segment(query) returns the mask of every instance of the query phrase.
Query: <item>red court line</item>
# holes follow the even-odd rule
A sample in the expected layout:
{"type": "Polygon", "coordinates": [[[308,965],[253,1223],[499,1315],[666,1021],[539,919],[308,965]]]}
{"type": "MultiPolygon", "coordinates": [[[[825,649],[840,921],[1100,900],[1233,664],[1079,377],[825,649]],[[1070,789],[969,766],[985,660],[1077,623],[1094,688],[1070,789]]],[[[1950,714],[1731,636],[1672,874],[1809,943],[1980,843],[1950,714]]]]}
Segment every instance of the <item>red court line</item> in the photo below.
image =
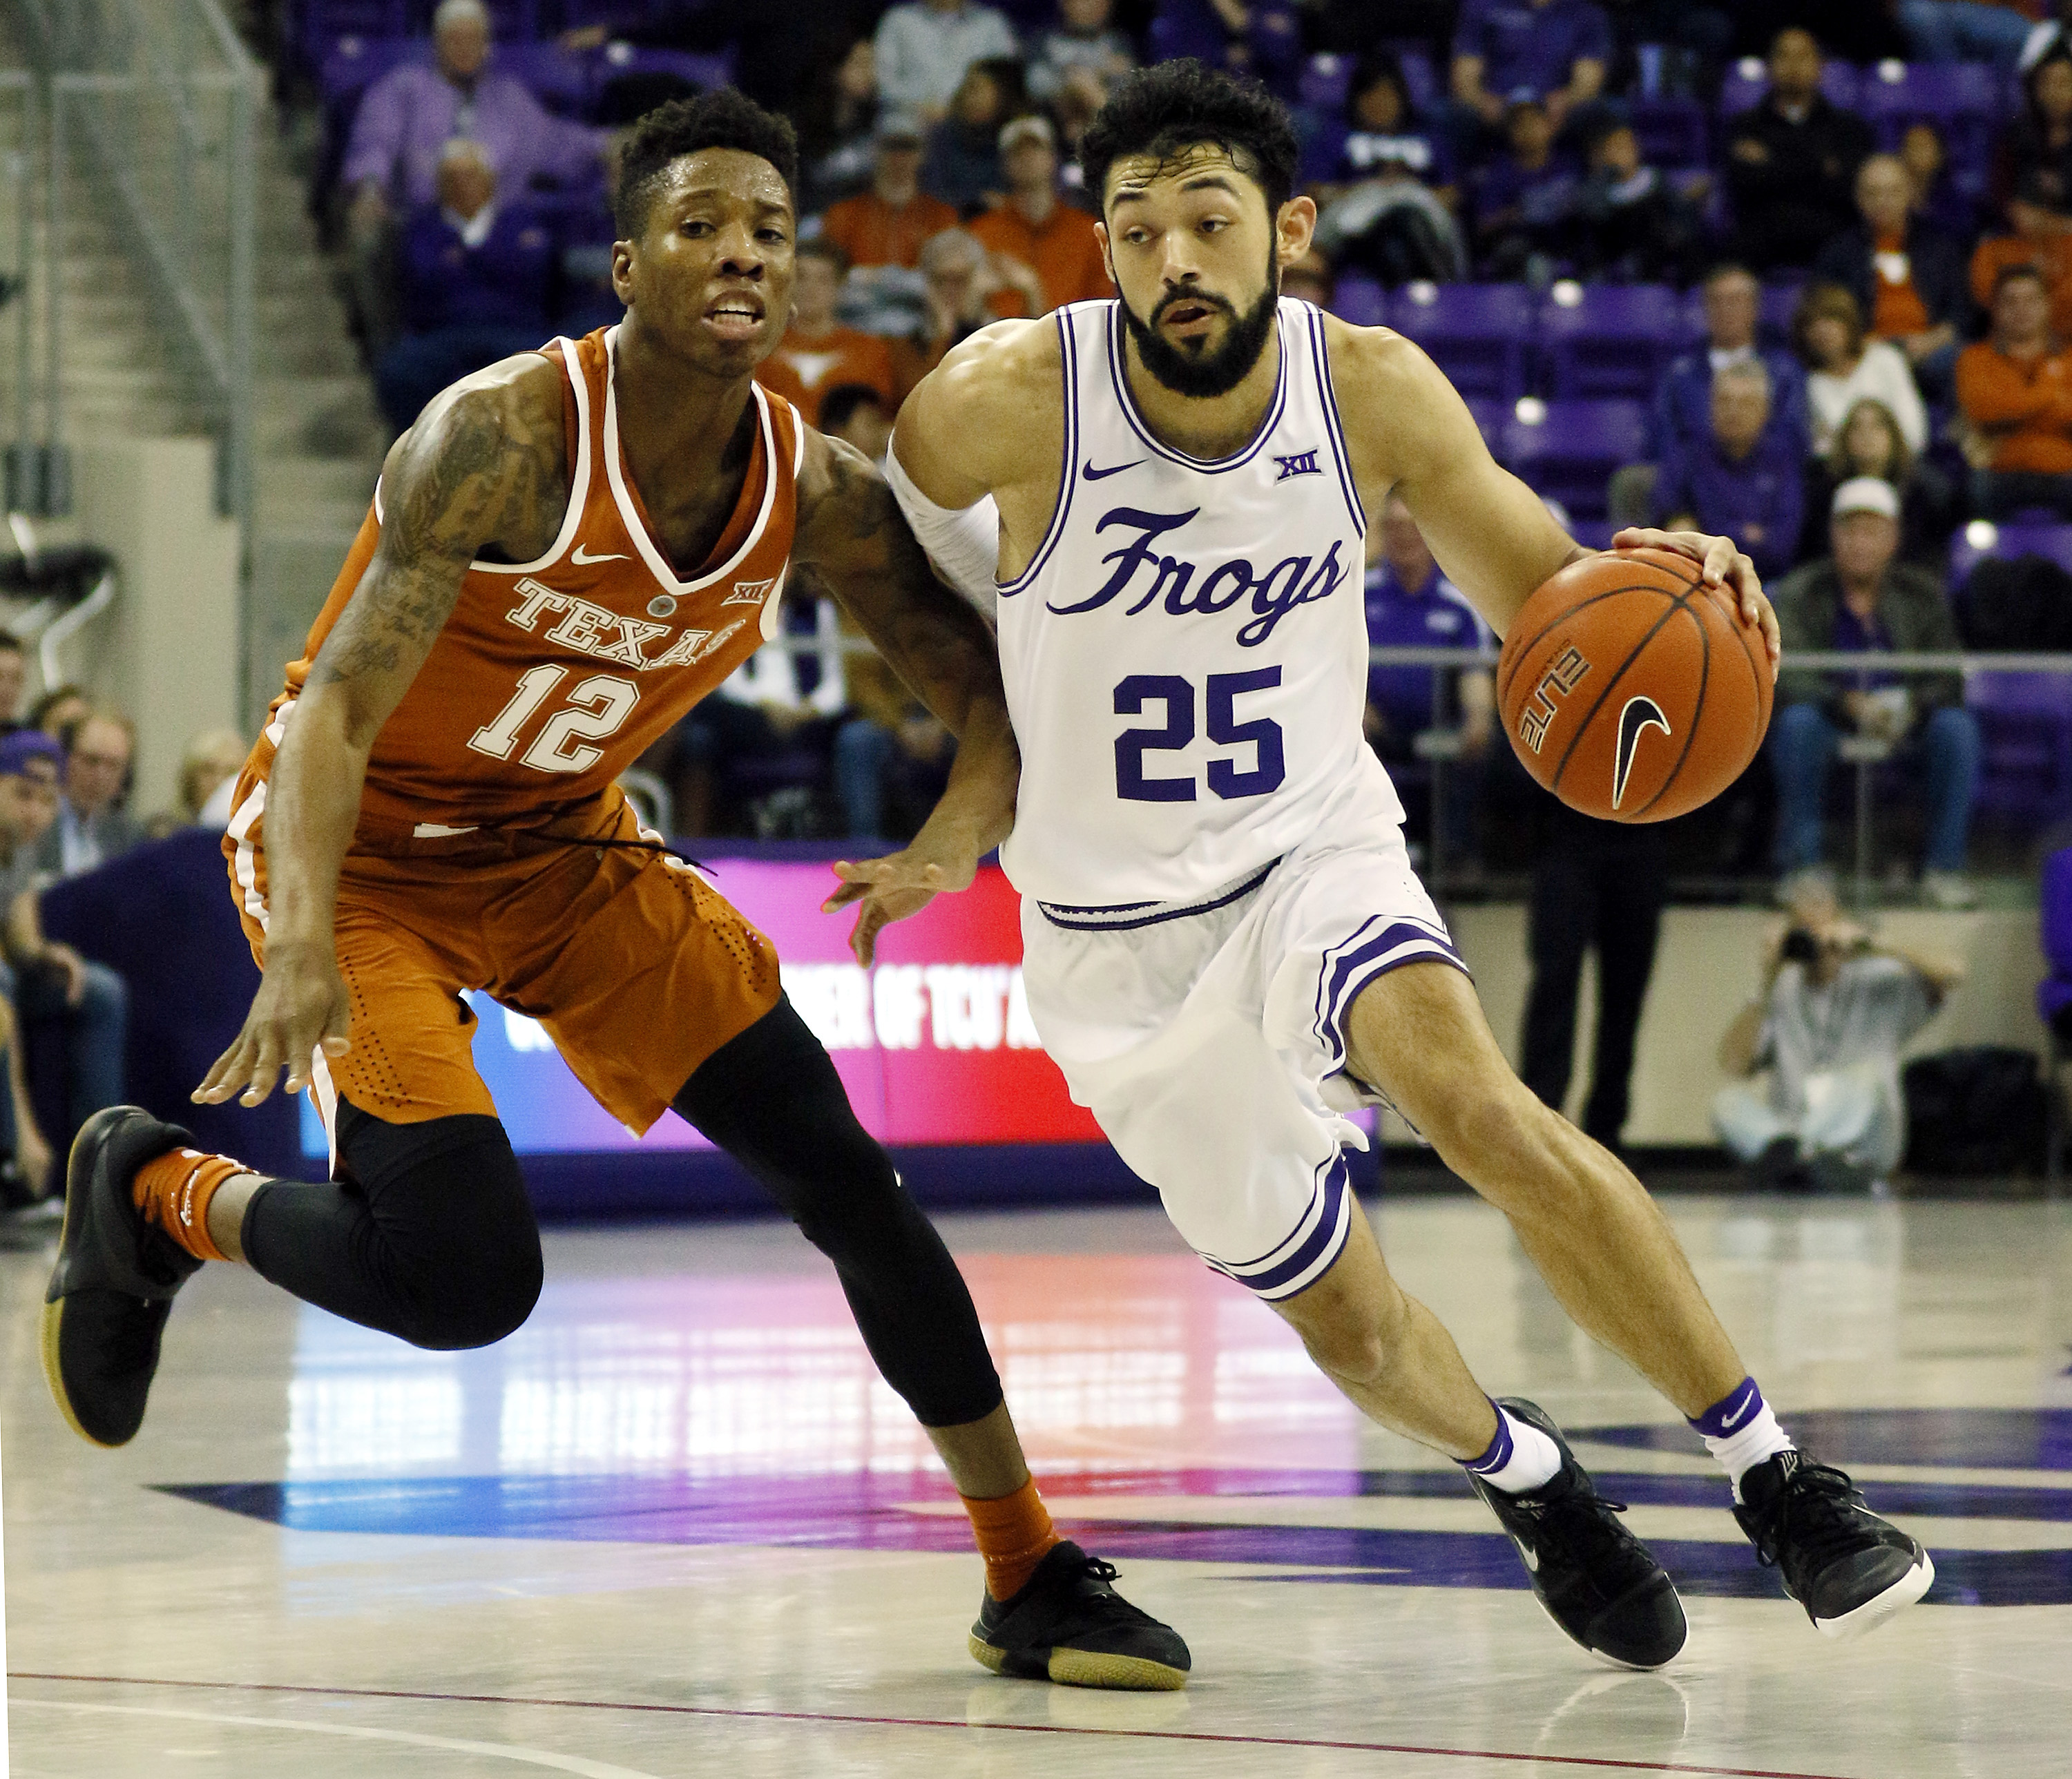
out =
{"type": "Polygon", "coordinates": [[[1709,1779],[1840,1779],[1842,1776],[1634,1760],[1190,1731],[1136,1730],[1082,1726],[1005,1723],[976,1724],[961,1720],[627,1702],[565,1699],[288,1684],[156,1679],[9,1670],[8,1679],[365,1699],[494,1704],[522,1707],[687,1715],[704,1718],[1158,1740],[1190,1744],[1227,1744],[1375,1752],[1661,1773],[1709,1776],[1709,1779]]]}

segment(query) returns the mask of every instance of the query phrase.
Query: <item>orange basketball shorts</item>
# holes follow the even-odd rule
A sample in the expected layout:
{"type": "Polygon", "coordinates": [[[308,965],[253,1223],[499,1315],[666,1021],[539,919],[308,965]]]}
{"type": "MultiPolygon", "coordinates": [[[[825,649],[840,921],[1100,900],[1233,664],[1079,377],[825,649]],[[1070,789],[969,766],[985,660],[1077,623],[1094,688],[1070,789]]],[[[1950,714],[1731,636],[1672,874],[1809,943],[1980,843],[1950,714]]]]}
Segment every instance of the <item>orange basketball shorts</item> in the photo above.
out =
{"type": "MultiPolygon", "coordinates": [[[[329,1124],[338,1095],[379,1120],[406,1124],[461,1113],[496,1114],[471,1056],[475,1017],[462,993],[472,989],[541,1023],[574,1073],[599,1103],[635,1134],[645,1133],[702,1062],[775,1006],[780,988],[775,948],[694,869],[653,848],[615,790],[592,816],[545,834],[477,832],[427,840],[404,839],[349,853],[340,877],[335,931],[339,964],[351,995],[351,1049],[342,1058],[320,1058],[314,1085],[329,1124]]],[[[224,840],[241,920],[262,969],[268,916],[263,836],[256,831],[224,840]]]]}

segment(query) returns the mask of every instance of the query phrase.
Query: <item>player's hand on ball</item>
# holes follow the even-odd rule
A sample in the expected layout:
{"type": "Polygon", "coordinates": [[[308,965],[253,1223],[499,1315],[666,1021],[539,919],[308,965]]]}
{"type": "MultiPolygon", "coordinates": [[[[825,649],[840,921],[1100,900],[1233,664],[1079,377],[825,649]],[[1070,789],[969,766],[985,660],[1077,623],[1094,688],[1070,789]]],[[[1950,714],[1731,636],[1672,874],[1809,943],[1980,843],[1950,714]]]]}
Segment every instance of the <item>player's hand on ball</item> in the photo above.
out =
{"type": "Polygon", "coordinates": [[[1691,532],[1630,527],[1622,530],[1610,540],[1613,549],[1654,548],[1674,552],[1702,564],[1703,578],[1708,584],[1729,585],[1737,595],[1743,621],[1760,628],[1767,647],[1774,680],[1779,669],[1782,655],[1781,635],[1777,618],[1750,557],[1737,548],[1732,539],[1691,532]]]}
{"type": "Polygon", "coordinates": [[[887,924],[916,914],[939,894],[967,889],[976,877],[977,857],[966,854],[948,857],[927,843],[925,834],[902,852],[877,859],[836,862],[832,868],[843,883],[823,904],[823,913],[833,913],[846,905],[857,904],[859,914],[850,937],[851,947],[860,964],[868,968],[874,961],[876,935],[887,924]]]}
{"type": "Polygon", "coordinates": [[[341,1057],[349,1050],[350,998],[330,945],[283,944],[269,947],[262,981],[241,1032],[191,1096],[195,1103],[216,1104],[236,1095],[244,1107],[257,1106],[272,1093],[279,1070],[287,1068],[287,1092],[300,1092],[310,1077],[319,1046],[327,1057],[341,1057]]]}

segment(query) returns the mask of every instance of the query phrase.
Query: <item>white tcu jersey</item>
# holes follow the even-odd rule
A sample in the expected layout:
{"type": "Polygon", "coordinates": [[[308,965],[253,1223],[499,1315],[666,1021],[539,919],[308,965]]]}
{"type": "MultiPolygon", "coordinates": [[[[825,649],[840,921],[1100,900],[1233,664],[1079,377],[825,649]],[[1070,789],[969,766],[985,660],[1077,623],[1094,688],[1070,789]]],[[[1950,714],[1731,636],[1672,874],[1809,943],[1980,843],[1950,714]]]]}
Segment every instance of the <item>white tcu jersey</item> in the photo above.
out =
{"type": "Polygon", "coordinates": [[[1268,865],[1317,830],[1330,803],[1350,794],[1381,800],[1398,823],[1401,807],[1362,733],[1367,648],[1363,601],[1366,521],[1353,483],[1329,379],[1322,316],[1306,302],[1279,302],[1280,380],[1255,440],[1227,458],[1198,461],[1158,442],[1133,402],[1124,376],[1124,323],[1114,301],[1077,303],[1055,312],[1063,357],[1065,467],[1049,532],[1022,574],[997,586],[999,647],[1022,767],[1016,825],[1001,859],[1013,884],[1066,925],[1128,924],[1153,905],[1193,902],[1268,865]]]}

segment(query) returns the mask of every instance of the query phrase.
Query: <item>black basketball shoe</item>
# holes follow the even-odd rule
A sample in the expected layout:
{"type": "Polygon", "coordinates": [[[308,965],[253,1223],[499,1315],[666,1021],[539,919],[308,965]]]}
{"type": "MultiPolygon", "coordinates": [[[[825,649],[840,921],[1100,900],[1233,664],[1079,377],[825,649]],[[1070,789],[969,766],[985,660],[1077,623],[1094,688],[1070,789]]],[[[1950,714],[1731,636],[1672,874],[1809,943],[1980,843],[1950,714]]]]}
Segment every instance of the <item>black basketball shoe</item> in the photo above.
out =
{"type": "Polygon", "coordinates": [[[73,1430],[92,1443],[111,1448],[128,1443],[140,1427],[172,1297],[201,1264],[146,1219],[133,1202],[130,1183],[139,1168],[170,1149],[192,1141],[189,1133],[133,1107],[113,1107],[95,1114],[80,1130],[70,1152],[63,1233],[42,1316],[41,1350],[46,1378],[58,1407],[73,1430]]]}
{"type": "Polygon", "coordinates": [[[1795,1449],[1776,1454],[1742,1474],[1735,1518],[1754,1545],[1762,1563],[1778,1567],[1788,1594],[1803,1606],[1822,1634],[1840,1639],[1861,1635],[1922,1597],[1934,1581],[1934,1567],[1925,1547],[1903,1530],[1868,1510],[1862,1495],[1844,1471],[1812,1462],[1795,1449]]]}
{"type": "Polygon", "coordinates": [[[1471,1474],[1469,1480],[1515,1543],[1530,1573],[1534,1595],[1554,1622],[1585,1650],[1611,1663],[1634,1669],[1659,1668],[1680,1653],[1688,1636],[1685,1617],[1672,1582],[1647,1549],[1618,1521],[1626,1507],[1599,1494],[1589,1475],[1576,1461],[1552,1418],[1529,1401],[1503,1398],[1498,1406],[1552,1437],[1561,1453],[1561,1469],[1548,1483],[1532,1490],[1514,1493],[1495,1489],[1471,1474]]]}
{"type": "Polygon", "coordinates": [[[973,1658],[997,1674],[1084,1687],[1124,1690],[1178,1690],[1186,1686],[1192,1658],[1179,1634],[1123,1600],[1110,1586],[1118,1572],[1112,1564],[1089,1555],[1071,1541],[1062,1541],[1047,1553],[1026,1587],[1005,1602],[986,1595],[968,1642],[973,1658]]]}

